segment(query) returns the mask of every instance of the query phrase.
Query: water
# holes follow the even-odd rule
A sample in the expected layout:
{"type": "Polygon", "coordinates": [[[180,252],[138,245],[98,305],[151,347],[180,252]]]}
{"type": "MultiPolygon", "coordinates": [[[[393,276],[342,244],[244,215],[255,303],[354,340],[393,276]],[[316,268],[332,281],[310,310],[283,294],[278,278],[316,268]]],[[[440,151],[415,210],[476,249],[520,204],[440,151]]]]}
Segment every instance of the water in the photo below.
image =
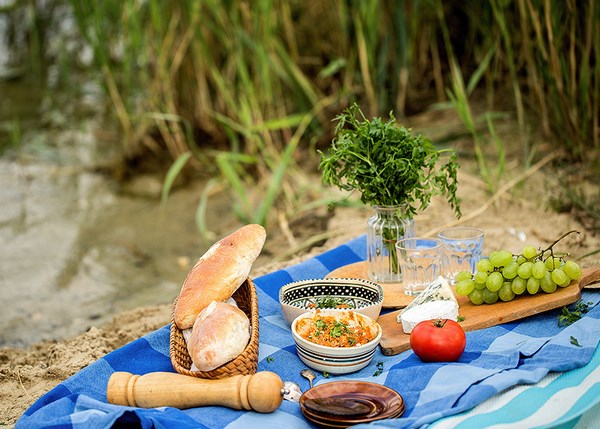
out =
{"type": "MultiPolygon", "coordinates": [[[[70,76],[71,89],[53,85],[59,72],[57,65],[47,64],[42,78],[29,72],[28,64],[22,62],[23,55],[8,45],[7,28],[17,28],[0,12],[0,154],[0,322],[0,346],[23,347],[42,340],[67,338],[110,320],[116,313],[141,306],[172,302],[192,264],[203,254],[211,243],[203,240],[197,230],[195,219],[196,208],[204,184],[200,182],[174,192],[166,207],[161,207],[158,197],[162,176],[143,176],[125,185],[114,180],[109,173],[119,158],[121,144],[118,124],[103,117],[101,91],[91,76],[70,76]]],[[[225,195],[212,197],[207,226],[218,237],[239,227],[225,195]]]]}
{"type": "MultiPolygon", "coordinates": [[[[122,193],[118,185],[106,176],[71,165],[67,166],[44,162],[0,159],[0,288],[0,302],[5,303],[0,318],[0,346],[24,346],[44,339],[65,338],[109,320],[115,313],[140,306],[171,302],[177,294],[191,265],[208,247],[196,229],[194,217],[200,188],[192,187],[175,192],[165,208],[155,199],[122,193]]],[[[233,218],[215,210],[208,222],[217,234],[232,227],[233,218]]],[[[219,196],[213,207],[228,207],[227,200],[219,196]]]]}

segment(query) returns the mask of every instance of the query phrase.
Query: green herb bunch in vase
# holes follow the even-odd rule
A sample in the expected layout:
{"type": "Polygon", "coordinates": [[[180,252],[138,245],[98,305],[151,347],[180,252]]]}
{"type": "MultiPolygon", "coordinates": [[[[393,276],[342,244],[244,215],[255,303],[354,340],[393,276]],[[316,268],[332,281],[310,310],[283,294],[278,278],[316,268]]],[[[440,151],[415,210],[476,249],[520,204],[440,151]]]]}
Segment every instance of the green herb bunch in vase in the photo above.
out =
{"type": "Polygon", "coordinates": [[[370,280],[381,283],[397,283],[403,281],[394,244],[402,238],[415,236],[414,215],[428,207],[434,195],[444,195],[453,209],[457,218],[461,216],[459,201],[457,197],[457,171],[459,167],[454,151],[450,149],[438,150],[430,140],[420,135],[413,135],[410,130],[398,124],[392,113],[386,122],[380,118],[367,119],[357,104],[353,104],[336,117],[337,122],[332,143],[327,153],[320,152],[321,158],[319,166],[324,184],[336,186],[342,190],[360,192],[362,202],[373,207],[376,213],[367,221],[367,251],[370,280]]]}

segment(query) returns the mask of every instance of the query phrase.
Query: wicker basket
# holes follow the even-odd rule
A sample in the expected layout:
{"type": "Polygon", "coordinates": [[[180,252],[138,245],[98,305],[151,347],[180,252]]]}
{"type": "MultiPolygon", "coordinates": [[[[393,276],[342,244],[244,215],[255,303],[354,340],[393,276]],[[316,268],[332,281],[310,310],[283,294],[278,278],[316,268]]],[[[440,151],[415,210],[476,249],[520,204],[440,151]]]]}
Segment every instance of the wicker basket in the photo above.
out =
{"type": "MultiPolygon", "coordinates": [[[[177,326],[174,321],[174,314],[172,314],[170,333],[170,357],[173,367],[178,373],[190,376],[208,379],[220,379],[240,374],[245,375],[256,373],[258,364],[259,328],[258,301],[255,286],[251,279],[247,279],[236,291],[232,296],[241,310],[249,317],[251,326],[251,333],[249,343],[241,354],[233,360],[211,371],[190,371],[192,364],[192,360],[188,352],[186,343],[182,332],[177,326]]],[[[175,308],[176,300],[173,305],[173,312],[175,308]]]]}

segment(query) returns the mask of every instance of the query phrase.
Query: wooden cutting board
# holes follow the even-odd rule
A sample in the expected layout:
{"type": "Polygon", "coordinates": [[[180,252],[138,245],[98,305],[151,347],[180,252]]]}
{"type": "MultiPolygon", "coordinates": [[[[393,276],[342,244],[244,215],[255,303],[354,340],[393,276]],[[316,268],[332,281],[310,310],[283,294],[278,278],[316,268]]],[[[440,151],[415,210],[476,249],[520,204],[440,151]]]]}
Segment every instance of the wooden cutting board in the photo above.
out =
{"type": "MultiPolygon", "coordinates": [[[[581,279],[564,288],[558,288],[552,295],[541,292],[532,296],[520,296],[509,302],[500,302],[490,305],[484,304],[477,306],[472,304],[466,296],[456,296],[459,303],[459,315],[465,319],[459,323],[465,331],[477,330],[520,319],[574,303],[580,299],[582,289],[594,282],[600,280],[600,267],[583,268],[583,274],[581,279]]],[[[401,309],[382,315],[377,319],[383,330],[380,346],[384,355],[395,355],[410,349],[410,335],[404,333],[401,324],[396,321],[397,316],[401,313],[401,309]]]]}
{"type": "MultiPolygon", "coordinates": [[[[384,293],[383,308],[391,308],[396,309],[405,307],[411,302],[414,297],[404,294],[402,283],[380,283],[384,293]]],[[[326,278],[355,278],[369,280],[367,269],[367,261],[361,261],[347,265],[346,265],[332,271],[326,275],[326,278]]]]}

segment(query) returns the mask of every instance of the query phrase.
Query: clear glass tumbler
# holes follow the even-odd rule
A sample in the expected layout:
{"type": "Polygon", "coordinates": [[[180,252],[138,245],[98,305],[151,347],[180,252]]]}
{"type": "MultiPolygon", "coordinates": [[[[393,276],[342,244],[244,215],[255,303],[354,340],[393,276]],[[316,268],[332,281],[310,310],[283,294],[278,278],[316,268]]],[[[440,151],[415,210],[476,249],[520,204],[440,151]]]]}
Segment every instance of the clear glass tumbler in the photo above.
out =
{"type": "Polygon", "coordinates": [[[435,238],[413,237],[400,240],[396,245],[399,261],[403,275],[404,294],[414,296],[422,291],[437,279],[442,274],[443,254],[443,245],[440,239],[435,238]]]}
{"type": "Polygon", "coordinates": [[[472,227],[462,226],[442,229],[438,234],[438,238],[442,241],[444,248],[444,275],[451,285],[456,284],[455,275],[461,271],[469,271],[475,273],[477,263],[481,258],[483,249],[484,233],[481,229],[472,227]]]}

